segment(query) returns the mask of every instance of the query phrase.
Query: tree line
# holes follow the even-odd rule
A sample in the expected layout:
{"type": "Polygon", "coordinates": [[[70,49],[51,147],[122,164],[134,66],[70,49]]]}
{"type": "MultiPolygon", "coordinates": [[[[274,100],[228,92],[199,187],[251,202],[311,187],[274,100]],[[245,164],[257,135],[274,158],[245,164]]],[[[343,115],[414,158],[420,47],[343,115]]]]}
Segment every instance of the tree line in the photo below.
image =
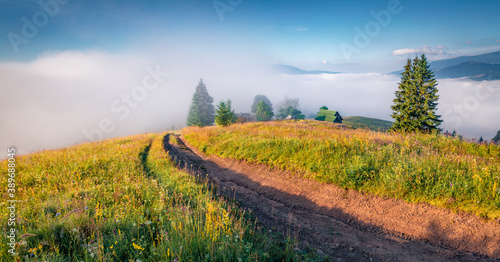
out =
{"type": "MultiPolygon", "coordinates": [[[[208,92],[207,88],[202,79],[200,81],[194,92],[189,110],[187,121],[187,126],[198,126],[200,127],[213,125],[214,123],[221,126],[227,126],[238,121],[238,119],[232,107],[232,103],[230,99],[218,103],[216,107],[213,104],[214,101],[208,92]]],[[[257,121],[269,121],[273,119],[284,119],[290,117],[292,119],[305,119],[305,115],[301,113],[299,99],[297,98],[289,98],[287,97],[277,105],[277,114],[275,115],[272,103],[265,95],[256,95],[250,109],[252,113],[256,114],[257,121]]]]}

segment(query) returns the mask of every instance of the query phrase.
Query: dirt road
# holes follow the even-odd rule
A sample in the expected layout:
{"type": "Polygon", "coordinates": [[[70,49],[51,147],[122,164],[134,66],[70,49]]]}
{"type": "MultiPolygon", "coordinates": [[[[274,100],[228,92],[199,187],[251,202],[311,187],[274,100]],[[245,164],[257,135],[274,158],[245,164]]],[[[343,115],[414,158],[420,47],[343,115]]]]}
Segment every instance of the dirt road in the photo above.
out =
{"type": "Polygon", "coordinates": [[[410,204],[403,201],[366,195],[355,191],[300,178],[296,175],[281,171],[271,170],[265,166],[252,164],[214,157],[208,157],[188,145],[181,137],[175,136],[170,137],[176,143],[170,143],[168,134],[164,140],[165,149],[181,168],[186,168],[194,173],[205,176],[216,183],[224,195],[235,198],[245,208],[252,210],[257,219],[268,228],[297,237],[301,247],[312,246],[322,255],[328,256],[335,261],[500,261],[500,224],[496,222],[485,222],[469,214],[458,214],[425,204],[410,204]]]}

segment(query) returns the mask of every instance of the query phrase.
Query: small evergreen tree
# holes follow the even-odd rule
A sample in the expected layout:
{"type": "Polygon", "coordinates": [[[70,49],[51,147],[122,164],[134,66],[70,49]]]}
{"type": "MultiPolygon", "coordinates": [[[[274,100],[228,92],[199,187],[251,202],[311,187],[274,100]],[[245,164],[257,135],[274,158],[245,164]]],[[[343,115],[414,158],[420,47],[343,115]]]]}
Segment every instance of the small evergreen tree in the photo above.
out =
{"type": "Polygon", "coordinates": [[[499,130],[494,138],[492,138],[492,142],[498,145],[500,145],[500,130],[499,130]]]}
{"type": "Polygon", "coordinates": [[[253,103],[251,107],[251,111],[252,113],[256,113],[258,109],[258,104],[262,101],[263,101],[267,104],[271,111],[272,112],[274,111],[273,108],[272,104],[268,98],[264,95],[256,95],[254,98],[254,99],[253,103]]]}
{"type": "Polygon", "coordinates": [[[257,106],[257,112],[256,110],[257,117],[257,121],[270,121],[274,115],[273,111],[265,101],[260,101],[257,106]]]}
{"type": "Polygon", "coordinates": [[[235,122],[236,118],[234,112],[231,108],[231,100],[227,100],[227,102],[221,101],[217,106],[215,120],[216,125],[227,126],[235,122]]]}
{"type": "Polygon", "coordinates": [[[215,112],[213,104],[213,98],[209,94],[205,85],[201,78],[200,81],[193,96],[191,105],[189,111],[187,121],[187,126],[206,126],[214,124],[214,114],[215,112]]]}
{"type": "Polygon", "coordinates": [[[398,89],[395,93],[394,105],[391,107],[393,111],[392,117],[396,120],[391,129],[395,131],[410,132],[418,131],[427,132],[440,131],[439,126],[442,121],[436,113],[438,96],[437,93],[437,82],[424,54],[420,58],[416,57],[412,62],[409,58],[402,74],[400,83],[398,89]]]}

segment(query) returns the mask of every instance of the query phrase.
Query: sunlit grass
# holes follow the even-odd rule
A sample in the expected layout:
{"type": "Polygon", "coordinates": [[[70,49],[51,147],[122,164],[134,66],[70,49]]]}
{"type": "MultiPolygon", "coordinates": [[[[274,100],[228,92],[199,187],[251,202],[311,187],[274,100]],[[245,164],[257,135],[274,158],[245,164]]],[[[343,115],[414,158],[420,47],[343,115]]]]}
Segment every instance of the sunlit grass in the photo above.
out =
{"type": "Polygon", "coordinates": [[[236,124],[225,128],[218,127],[192,128],[184,129],[183,134],[189,142],[207,154],[265,164],[271,167],[296,172],[307,178],[379,195],[403,199],[412,202],[425,202],[442,207],[469,212],[485,218],[500,219],[500,146],[470,143],[439,135],[382,133],[363,130],[347,130],[330,123],[314,121],[280,121],[265,123],[236,124]]]}
{"type": "MultiPolygon", "coordinates": [[[[258,227],[233,203],[217,198],[206,184],[198,182],[191,176],[176,169],[164,150],[162,143],[163,135],[149,134],[114,139],[82,145],[66,149],[42,152],[17,158],[17,199],[22,201],[17,208],[17,238],[16,251],[22,260],[31,261],[175,261],[267,261],[284,261],[307,260],[307,258],[293,251],[294,241],[283,238],[274,238],[260,232],[258,227]]],[[[0,237],[1,250],[0,261],[13,261],[8,252],[6,233],[0,237]]],[[[1,210],[3,232],[8,231],[7,221],[8,211],[5,207],[6,194],[3,194],[4,206],[1,210]]],[[[0,168],[2,174],[7,174],[7,161],[2,161],[0,168]]],[[[6,176],[2,176],[1,183],[6,185],[6,176]]]]}

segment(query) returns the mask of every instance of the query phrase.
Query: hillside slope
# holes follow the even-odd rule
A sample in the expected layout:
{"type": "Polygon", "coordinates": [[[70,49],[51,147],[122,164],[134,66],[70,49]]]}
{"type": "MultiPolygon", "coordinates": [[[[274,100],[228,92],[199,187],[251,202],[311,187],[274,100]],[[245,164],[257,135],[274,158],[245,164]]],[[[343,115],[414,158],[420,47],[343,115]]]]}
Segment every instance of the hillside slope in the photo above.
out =
{"type": "MultiPolygon", "coordinates": [[[[192,176],[175,168],[164,149],[163,134],[147,134],[114,139],[59,150],[47,151],[15,158],[16,182],[15,200],[22,201],[22,205],[14,213],[17,217],[15,225],[8,224],[8,217],[12,217],[7,208],[2,208],[1,213],[4,231],[13,229],[17,231],[15,251],[21,259],[28,261],[206,261],[244,261],[267,260],[271,257],[281,260],[306,260],[292,249],[293,242],[276,238],[256,230],[257,226],[233,203],[217,198],[206,184],[200,183],[192,176]]],[[[0,261],[14,261],[5,244],[0,251],[0,261]]],[[[8,161],[2,161],[0,167],[1,174],[7,174],[8,161]]],[[[6,232],[0,236],[1,243],[9,243],[6,232]]],[[[7,186],[7,176],[1,176],[0,181],[7,186]]],[[[4,193],[3,198],[7,199],[8,195],[4,193]]]]}

